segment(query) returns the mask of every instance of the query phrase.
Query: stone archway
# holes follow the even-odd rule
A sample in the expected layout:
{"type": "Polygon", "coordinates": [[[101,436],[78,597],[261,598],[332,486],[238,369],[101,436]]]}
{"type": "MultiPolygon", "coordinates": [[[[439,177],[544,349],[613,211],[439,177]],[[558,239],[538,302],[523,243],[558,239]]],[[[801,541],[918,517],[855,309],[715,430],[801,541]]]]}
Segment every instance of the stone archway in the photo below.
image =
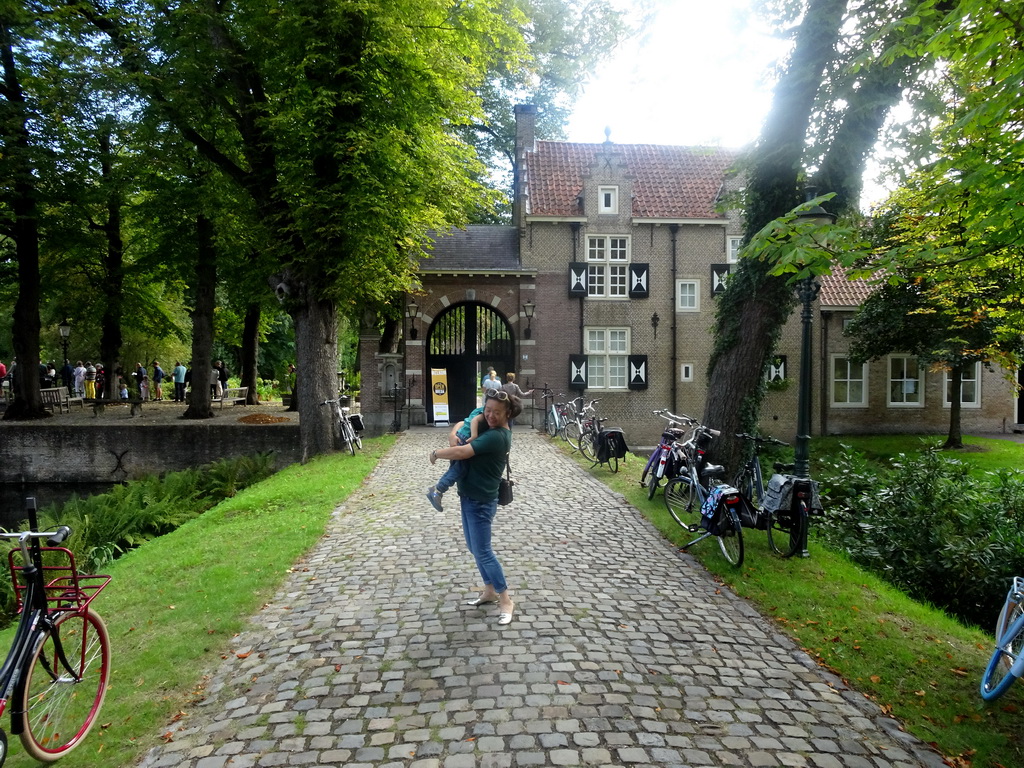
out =
{"type": "MultiPolygon", "coordinates": [[[[500,375],[515,368],[515,341],[509,321],[491,306],[480,302],[468,301],[450,306],[436,316],[429,329],[426,341],[426,369],[443,368],[447,370],[450,412],[453,420],[460,419],[476,407],[482,373],[492,365],[500,375]]],[[[427,403],[427,419],[432,422],[432,409],[427,403]]]]}

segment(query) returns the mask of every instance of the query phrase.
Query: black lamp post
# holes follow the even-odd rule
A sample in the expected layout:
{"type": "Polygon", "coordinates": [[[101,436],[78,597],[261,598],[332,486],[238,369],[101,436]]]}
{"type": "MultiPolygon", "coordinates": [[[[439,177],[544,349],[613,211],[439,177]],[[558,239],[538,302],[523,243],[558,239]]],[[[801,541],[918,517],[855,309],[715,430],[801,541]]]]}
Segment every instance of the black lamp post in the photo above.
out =
{"type": "Polygon", "coordinates": [[[58,327],[61,339],[63,350],[63,359],[62,366],[68,362],[68,353],[69,339],[71,328],[69,321],[66,318],[58,327]]]}
{"type": "MultiPolygon", "coordinates": [[[[811,275],[800,281],[797,286],[797,295],[802,305],[801,316],[801,354],[798,399],[797,432],[795,443],[794,474],[803,479],[810,480],[809,463],[809,446],[811,425],[812,395],[812,325],[813,317],[812,306],[819,293],[821,285],[811,275]]],[[[814,207],[797,215],[798,219],[822,226],[834,223],[837,216],[828,212],[819,206],[814,207]]],[[[802,533],[799,550],[804,557],[809,555],[807,548],[807,531],[805,527],[802,533]]],[[[808,199],[814,198],[813,191],[808,191],[808,199]]]]}
{"type": "Polygon", "coordinates": [[[414,301],[410,301],[408,305],[408,315],[410,319],[410,329],[409,333],[410,339],[415,340],[417,339],[418,333],[416,326],[416,319],[419,309],[419,305],[414,301]]]}
{"type": "Polygon", "coordinates": [[[532,334],[532,318],[535,312],[536,306],[533,302],[528,301],[523,304],[523,312],[528,321],[528,326],[523,332],[523,339],[530,339],[532,334]]]}

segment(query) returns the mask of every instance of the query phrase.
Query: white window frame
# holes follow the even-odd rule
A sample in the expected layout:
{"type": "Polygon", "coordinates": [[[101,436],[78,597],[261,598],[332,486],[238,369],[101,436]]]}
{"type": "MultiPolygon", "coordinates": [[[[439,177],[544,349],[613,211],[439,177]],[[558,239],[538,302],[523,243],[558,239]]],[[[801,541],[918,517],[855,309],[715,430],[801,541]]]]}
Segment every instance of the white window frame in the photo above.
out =
{"type": "Polygon", "coordinates": [[[625,235],[587,235],[587,298],[628,299],[629,266],[631,259],[631,238],[625,235]]]}
{"type": "Polygon", "coordinates": [[[860,363],[860,371],[861,375],[859,379],[851,376],[854,364],[850,360],[847,354],[831,354],[829,376],[830,377],[829,394],[831,407],[838,408],[863,408],[868,406],[868,389],[869,367],[866,363],[860,363]],[[851,382],[861,382],[861,398],[858,402],[849,399],[849,387],[851,382]],[[840,360],[846,361],[846,378],[836,378],[836,363],[840,360]],[[841,401],[836,398],[836,386],[840,383],[845,383],[847,391],[847,398],[841,401]]]}
{"type": "Polygon", "coordinates": [[[701,288],[699,279],[678,279],[676,282],[676,289],[675,293],[676,299],[676,312],[700,312],[700,304],[701,288]],[[692,305],[683,305],[681,290],[684,285],[693,287],[692,305]]]}
{"type": "Polygon", "coordinates": [[[738,263],[739,257],[739,251],[742,245],[743,236],[726,236],[726,262],[732,264],[738,263]]]}
{"type": "Polygon", "coordinates": [[[910,355],[890,355],[886,360],[887,392],[887,405],[891,408],[923,408],[925,404],[925,394],[924,390],[925,378],[925,372],[917,357],[910,355]],[[905,396],[911,394],[907,389],[909,382],[916,382],[914,394],[918,397],[917,401],[893,400],[893,386],[898,382],[901,390],[900,394],[905,396]],[[897,362],[901,362],[903,376],[893,379],[893,365],[897,362]],[[909,362],[917,368],[917,378],[911,378],[906,375],[909,362]]]}
{"type": "Polygon", "coordinates": [[[631,346],[630,329],[626,327],[603,327],[593,326],[584,328],[585,350],[588,366],[587,389],[619,391],[627,391],[629,382],[628,360],[631,346]],[[609,382],[613,370],[618,371],[615,384],[609,382]]]}
{"type": "Polygon", "coordinates": [[[680,363],[680,382],[692,382],[694,379],[695,363],[680,363]]]}
{"type": "Polygon", "coordinates": [[[598,214],[618,214],[618,186],[600,186],[598,189],[598,214]]]}
{"type": "MultiPolygon", "coordinates": [[[[972,400],[965,400],[963,396],[964,392],[962,385],[961,390],[961,408],[965,408],[978,409],[982,407],[981,400],[981,368],[982,364],[979,360],[965,372],[962,383],[970,381],[966,378],[970,370],[974,376],[970,379],[974,384],[974,396],[972,400]]],[[[943,399],[945,408],[950,408],[951,404],[949,388],[950,382],[949,370],[946,370],[943,376],[943,399]]]]}

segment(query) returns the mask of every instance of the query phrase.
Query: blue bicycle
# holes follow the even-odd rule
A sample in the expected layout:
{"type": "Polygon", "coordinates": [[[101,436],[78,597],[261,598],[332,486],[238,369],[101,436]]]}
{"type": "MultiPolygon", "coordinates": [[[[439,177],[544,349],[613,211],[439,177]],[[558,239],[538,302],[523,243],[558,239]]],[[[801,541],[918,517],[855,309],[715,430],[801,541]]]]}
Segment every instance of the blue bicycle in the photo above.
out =
{"type": "Polygon", "coordinates": [[[1016,679],[1024,673],[1024,578],[1015,577],[1003,605],[996,627],[996,647],[983,675],[980,690],[982,698],[986,701],[992,701],[1004,695],[1016,679]]]}

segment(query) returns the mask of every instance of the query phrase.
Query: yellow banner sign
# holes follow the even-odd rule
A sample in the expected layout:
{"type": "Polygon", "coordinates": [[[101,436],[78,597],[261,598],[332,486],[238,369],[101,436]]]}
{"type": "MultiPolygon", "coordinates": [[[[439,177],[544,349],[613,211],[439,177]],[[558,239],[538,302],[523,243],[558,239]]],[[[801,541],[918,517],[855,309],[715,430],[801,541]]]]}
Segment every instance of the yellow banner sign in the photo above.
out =
{"type": "Polygon", "coordinates": [[[433,420],[435,425],[447,425],[449,422],[449,409],[447,375],[447,370],[443,368],[439,369],[431,368],[431,386],[433,409],[433,420]]]}

